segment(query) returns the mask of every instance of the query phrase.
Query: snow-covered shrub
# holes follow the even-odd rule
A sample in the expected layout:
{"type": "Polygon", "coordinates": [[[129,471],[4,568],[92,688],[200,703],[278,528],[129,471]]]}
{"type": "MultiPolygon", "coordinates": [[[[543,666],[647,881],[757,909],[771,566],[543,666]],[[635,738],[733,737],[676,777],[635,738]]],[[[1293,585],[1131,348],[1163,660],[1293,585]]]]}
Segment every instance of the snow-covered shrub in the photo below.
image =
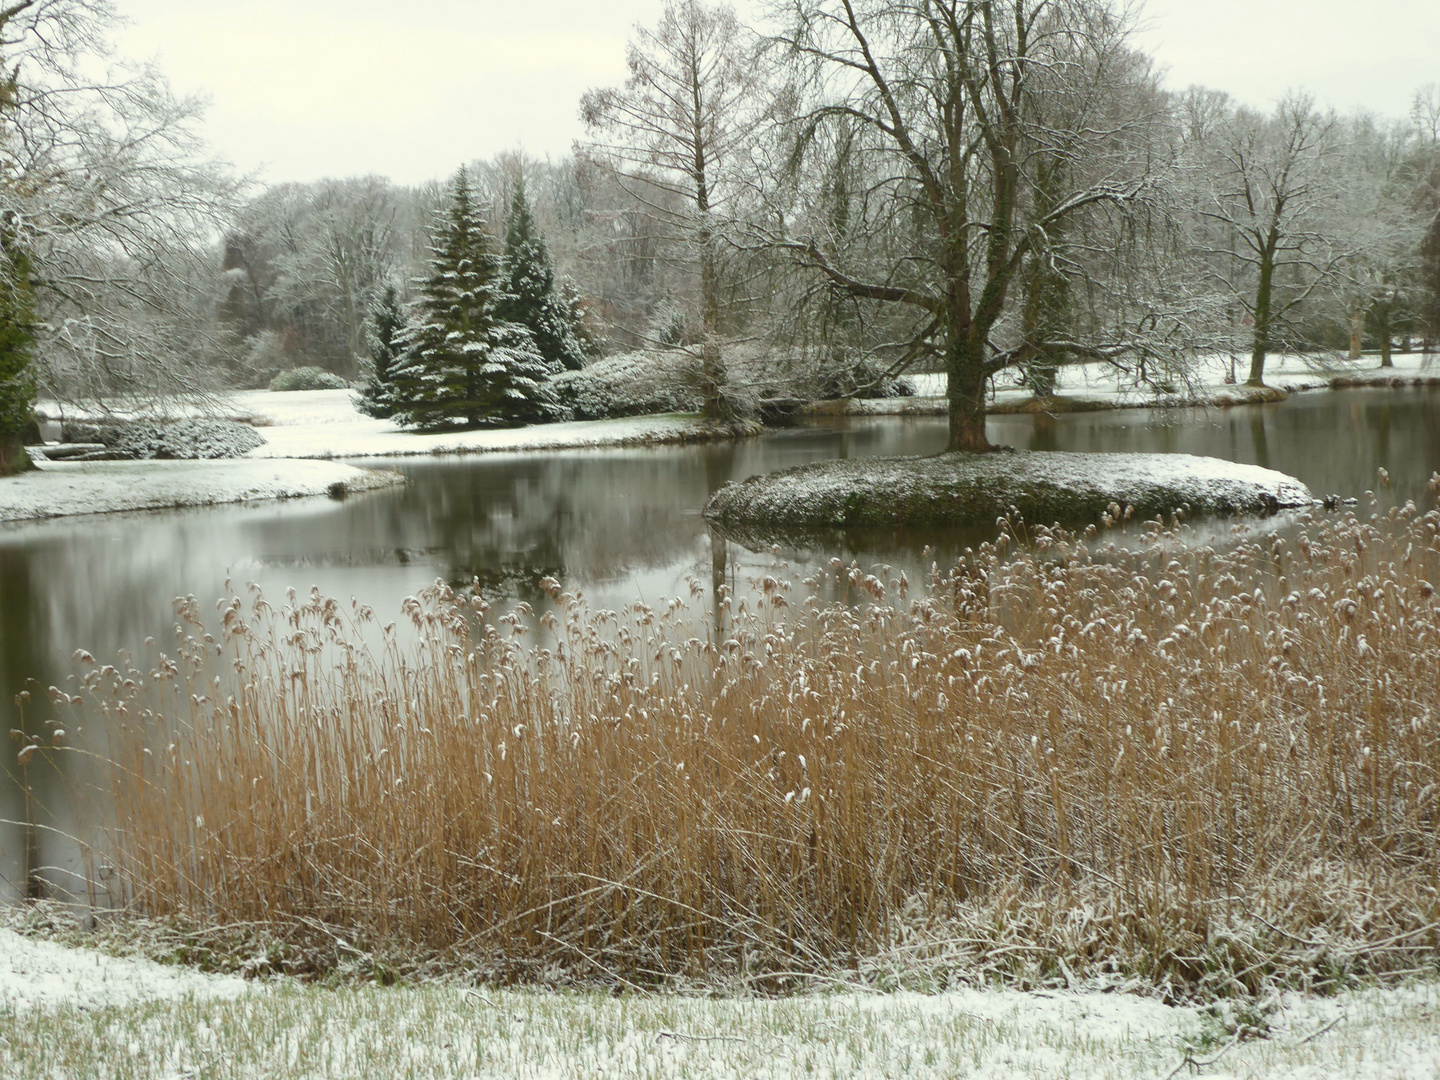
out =
{"type": "Polygon", "coordinates": [[[240,457],[264,444],[266,440],[251,426],[228,420],[201,418],[191,418],[167,423],[139,421],[98,424],[66,424],[62,433],[66,442],[102,443],[106,448],[95,457],[123,459],[215,459],[240,457]]]}
{"type": "MultiPolygon", "coordinates": [[[[607,357],[577,371],[560,373],[553,381],[560,400],[577,419],[597,419],[672,412],[699,412],[704,402],[699,357],[691,351],[654,349],[607,357]]],[[[740,416],[763,411],[767,402],[824,400],[843,396],[892,397],[913,395],[915,387],[906,380],[881,378],[884,369],[873,361],[857,360],[837,361],[814,354],[783,356],[753,345],[727,347],[722,350],[725,379],[723,390],[740,416]]]]}
{"type": "Polygon", "coordinates": [[[648,329],[649,338],[662,346],[679,346],[696,344],[701,338],[686,310],[669,298],[656,305],[651,317],[648,329]]]}
{"type": "Polygon", "coordinates": [[[578,419],[595,419],[675,412],[699,412],[703,404],[703,393],[700,387],[698,359],[679,351],[642,351],[605,358],[576,371],[564,372],[554,377],[553,384],[561,403],[578,419]]]}
{"type": "Polygon", "coordinates": [[[302,366],[280,372],[270,381],[268,389],[273,392],[303,391],[329,389],[344,389],[349,386],[348,382],[338,375],[313,366],[302,366]]]}

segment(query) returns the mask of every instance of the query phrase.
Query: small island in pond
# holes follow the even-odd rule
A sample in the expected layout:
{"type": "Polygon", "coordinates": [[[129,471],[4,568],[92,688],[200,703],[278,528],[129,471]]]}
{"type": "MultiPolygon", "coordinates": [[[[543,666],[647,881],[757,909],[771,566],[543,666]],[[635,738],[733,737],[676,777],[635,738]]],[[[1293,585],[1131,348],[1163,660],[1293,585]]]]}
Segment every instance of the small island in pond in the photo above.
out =
{"type": "Polygon", "coordinates": [[[703,511],[708,522],[736,538],[771,537],[832,528],[883,527],[936,528],[993,524],[997,518],[1014,512],[1030,522],[1076,524],[1098,521],[1114,504],[1143,518],[1183,511],[1189,515],[1268,512],[1312,505],[1312,494],[1301,481],[1272,470],[1205,457],[1177,454],[999,452],[987,454],[947,453],[934,456],[834,460],[796,467],[726,485],[713,496],[703,511]]]}

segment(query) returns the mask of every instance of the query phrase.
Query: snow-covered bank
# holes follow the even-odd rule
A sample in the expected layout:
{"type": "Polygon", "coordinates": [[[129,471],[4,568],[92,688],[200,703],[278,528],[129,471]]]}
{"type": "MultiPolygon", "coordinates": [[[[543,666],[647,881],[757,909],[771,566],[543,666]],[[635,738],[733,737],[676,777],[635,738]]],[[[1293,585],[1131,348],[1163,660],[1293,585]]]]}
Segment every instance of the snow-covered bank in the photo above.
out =
{"type": "MultiPolygon", "coordinates": [[[[1415,353],[1394,356],[1392,368],[1380,368],[1378,357],[1368,356],[1356,361],[1322,357],[1291,355],[1272,357],[1266,376],[1267,388],[1253,388],[1231,380],[1231,376],[1246,377],[1248,360],[1237,361],[1232,374],[1231,357],[1207,356],[1196,363],[1186,385],[1175,385],[1171,391],[1160,391],[1103,361],[1067,365],[1057,372],[1056,399],[1041,402],[1027,389],[1014,385],[1010,375],[1002,375],[987,405],[991,413],[1038,412],[1074,412],[1124,408],[1221,407],[1277,401],[1295,392],[1370,386],[1440,385],[1440,359],[1415,353]]],[[[946,411],[944,374],[908,375],[917,393],[913,397],[822,402],[797,411],[810,415],[943,415],[946,411]]]]}
{"type": "Polygon", "coordinates": [[[210,461],[41,462],[38,468],[19,476],[0,479],[0,522],[74,515],[180,507],[321,495],[343,495],[404,483],[398,472],[364,469],[329,461],[278,462],[248,458],[210,461]]]}
{"type": "Polygon", "coordinates": [[[990,525],[1013,508],[1028,522],[1044,524],[1098,521],[1114,503],[1145,519],[1183,509],[1187,514],[1261,512],[1312,505],[1311,492],[1298,480],[1272,470],[1205,457],[1180,454],[1101,454],[1054,452],[1011,452],[988,454],[946,454],[923,458],[867,458],[826,461],[750,478],[721,488],[705,507],[705,517],[735,539],[752,546],[800,531],[853,527],[938,527],[990,525]]]}
{"type": "MultiPolygon", "coordinates": [[[[251,459],[392,457],[443,454],[561,450],[688,443],[732,437],[737,430],[717,426],[690,414],[669,414],[503,428],[424,433],[403,430],[391,420],[372,418],[357,412],[353,389],[274,393],[267,391],[240,391],[221,400],[209,411],[256,426],[267,442],[246,455],[251,459]]],[[[42,402],[36,410],[46,421],[59,417],[59,405],[42,402]]],[[[200,411],[193,406],[178,410],[189,415],[200,411]]],[[[93,419],[83,414],[70,419],[93,419]]]]}
{"type": "Polygon", "coordinates": [[[426,434],[404,431],[391,421],[366,417],[355,410],[352,390],[328,390],[286,393],[250,392],[234,395],[226,409],[236,418],[249,418],[266,438],[266,444],[250,453],[252,458],[311,458],[393,456],[576,449],[695,442],[728,434],[693,416],[677,414],[426,434]]]}
{"type": "Polygon", "coordinates": [[[237,977],[206,975],[185,967],[163,966],[150,960],[112,957],[96,951],[72,948],[0,928],[0,1009],[65,1006],[88,1009],[160,1000],[233,997],[253,985],[237,977]]]}
{"type": "Polygon", "coordinates": [[[1208,1010],[1122,993],[958,989],[938,994],[839,992],[778,998],[598,994],[540,990],[470,989],[449,984],[338,989],[276,980],[259,992],[236,979],[204,975],[47,944],[0,931],[0,1015],[7,1033],[0,1041],[0,1073],[16,1080],[62,1076],[109,1077],[222,1075],[240,1080],[277,1076],[464,1078],[614,1077],[725,1078],[950,1077],[1150,1080],[1180,1073],[1302,1080],[1420,1080],[1440,1073],[1440,1031],[1434,1022],[1440,991],[1435,983],[1351,991],[1324,998],[1289,995],[1251,1012],[1262,1038],[1234,1039],[1238,1009],[1232,1002],[1208,1010]]]}
{"type": "MultiPolygon", "coordinates": [[[[267,442],[246,455],[252,459],[376,457],[579,449],[688,443],[732,437],[736,430],[715,426],[691,414],[663,414],[529,426],[422,434],[404,430],[390,420],[367,417],[357,411],[353,389],[284,392],[248,391],[230,395],[208,411],[255,425],[267,442]]],[[[1230,382],[1231,358],[1211,356],[1196,363],[1188,384],[1164,394],[1105,363],[1069,364],[1057,373],[1058,404],[1043,406],[1054,411],[1189,405],[1229,405],[1278,400],[1295,390],[1440,381],[1440,362],[1417,354],[1396,355],[1393,368],[1381,369],[1373,356],[1356,362],[1304,356],[1274,357],[1266,379],[1271,389],[1260,391],[1230,382]]],[[[942,415],[946,412],[944,375],[908,375],[918,394],[912,397],[822,402],[796,410],[801,414],[942,415]]],[[[1028,411],[1042,407],[1027,389],[1002,384],[989,403],[996,412],[1028,411]]],[[[62,415],[58,404],[41,402],[39,415],[52,420],[62,415]]],[[[200,411],[193,407],[179,411],[191,414],[200,411]]]]}

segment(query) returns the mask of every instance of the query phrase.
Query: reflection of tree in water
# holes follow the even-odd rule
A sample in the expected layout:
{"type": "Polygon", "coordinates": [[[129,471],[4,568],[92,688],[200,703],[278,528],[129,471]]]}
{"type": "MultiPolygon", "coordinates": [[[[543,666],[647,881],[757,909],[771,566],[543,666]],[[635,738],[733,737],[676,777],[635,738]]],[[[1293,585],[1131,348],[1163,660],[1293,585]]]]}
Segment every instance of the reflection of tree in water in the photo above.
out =
{"type": "Polygon", "coordinates": [[[357,504],[358,515],[383,514],[384,521],[353,522],[353,529],[396,550],[421,549],[439,554],[448,579],[463,583],[479,577],[483,589],[513,593],[517,584],[533,589],[547,575],[579,582],[613,580],[637,569],[669,566],[693,550],[705,530],[698,513],[712,489],[730,478],[734,448],[700,447],[662,452],[514,458],[493,462],[427,463],[405,468],[409,482],[405,498],[371,506],[357,504]]]}
{"type": "Polygon", "coordinates": [[[1271,456],[1267,434],[1266,421],[1266,413],[1259,409],[1252,411],[1249,421],[1253,449],[1254,463],[1265,468],[1271,468],[1271,456]]]}
{"type": "MultiPolygon", "coordinates": [[[[0,800],[0,877],[0,903],[50,896],[54,884],[71,885],[61,867],[76,865],[78,852],[61,837],[67,829],[66,785],[57,768],[66,758],[35,754],[24,767],[15,758],[24,744],[16,737],[3,742],[5,783],[0,800]]],[[[44,604],[33,569],[31,552],[20,545],[0,545],[0,674],[0,721],[5,731],[40,737],[48,745],[51,727],[45,688],[54,680],[38,645],[46,639],[43,624],[44,604]],[[16,696],[28,691],[30,699],[21,707],[16,696]]]]}

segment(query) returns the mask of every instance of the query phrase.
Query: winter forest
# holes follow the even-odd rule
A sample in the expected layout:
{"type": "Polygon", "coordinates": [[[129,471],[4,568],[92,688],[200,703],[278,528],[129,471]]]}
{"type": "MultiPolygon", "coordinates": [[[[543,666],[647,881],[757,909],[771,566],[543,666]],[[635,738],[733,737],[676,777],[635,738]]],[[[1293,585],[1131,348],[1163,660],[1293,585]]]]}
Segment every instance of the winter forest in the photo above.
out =
{"type": "Polygon", "coordinates": [[[370,175],[262,188],[211,163],[195,135],[196,104],[174,98],[154,70],[89,78],[106,35],[106,7],[81,0],[40,0],[3,12],[8,83],[4,104],[7,289],[6,426],[14,437],[34,396],[80,404],[182,396],[303,379],[368,385],[367,400],[415,425],[517,423],[701,404],[713,418],[742,418],[794,400],[892,393],[906,371],[947,373],[955,448],[984,444],[977,423],[986,386],[1014,381],[1045,395],[1062,365],[1100,359],[1157,386],[1183,383],[1195,356],[1229,354],[1237,381],[1262,384],[1267,356],[1280,352],[1435,349],[1440,312],[1440,88],[1417,86],[1409,116],[1335,115],[1299,92],[1264,110],[1201,86],[1167,93],[1118,12],[1095,0],[946,7],[943,19],[922,3],[793,4],[761,32],[722,7],[676,4],[629,44],[629,79],[578,101],[589,135],[561,160],[506,153],[412,189],[370,175]],[[597,359],[642,354],[647,402],[585,377],[552,380],[597,359]],[[468,293],[467,355],[434,353],[445,288],[468,293]],[[495,386],[459,385],[457,372],[489,365],[495,386]],[[473,280],[441,280],[469,256],[473,280]]]}
{"type": "Polygon", "coordinates": [[[0,0],[0,731],[0,1075],[12,1078],[280,1077],[1083,1078],[1440,1076],[1440,7],[1389,0],[1347,10],[1328,0],[619,0],[431,0],[405,9],[375,0],[0,0]],[[169,46],[144,63],[126,56],[148,34],[169,46]],[[1246,81],[1258,49],[1274,79],[1246,81]]]}

